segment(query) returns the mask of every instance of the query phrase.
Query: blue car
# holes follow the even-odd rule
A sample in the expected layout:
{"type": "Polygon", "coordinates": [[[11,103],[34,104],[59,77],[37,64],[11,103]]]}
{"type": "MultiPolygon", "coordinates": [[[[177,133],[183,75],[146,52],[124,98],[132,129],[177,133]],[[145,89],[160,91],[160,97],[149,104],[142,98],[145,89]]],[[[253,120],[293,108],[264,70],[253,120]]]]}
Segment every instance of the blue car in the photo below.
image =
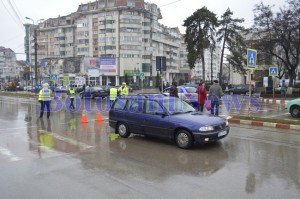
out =
{"type": "Polygon", "coordinates": [[[135,95],[119,98],[116,99],[109,112],[109,125],[122,137],[127,138],[131,133],[135,134],[139,134],[166,139],[174,141],[179,148],[187,149],[193,146],[194,143],[205,143],[214,142],[227,136],[229,132],[228,120],[217,116],[196,112],[194,108],[184,101],[179,98],[157,94],[158,95],[135,95]]]}
{"type": "MultiPolygon", "coordinates": [[[[178,91],[179,98],[185,101],[195,108],[197,109],[198,107],[198,94],[196,93],[197,89],[195,87],[179,86],[177,87],[178,91]]],[[[163,93],[164,95],[168,95],[169,93],[169,89],[172,87],[167,87],[169,88],[164,89],[163,93]]]]}

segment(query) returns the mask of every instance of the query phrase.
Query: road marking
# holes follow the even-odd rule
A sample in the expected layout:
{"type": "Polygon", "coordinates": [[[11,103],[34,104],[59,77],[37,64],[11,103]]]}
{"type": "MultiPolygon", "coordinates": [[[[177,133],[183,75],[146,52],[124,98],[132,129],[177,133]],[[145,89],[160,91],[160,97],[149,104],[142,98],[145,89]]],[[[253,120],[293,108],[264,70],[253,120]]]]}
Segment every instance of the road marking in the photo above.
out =
{"type": "Polygon", "coordinates": [[[6,148],[0,146],[0,154],[1,154],[9,158],[10,161],[19,161],[23,159],[19,157],[14,154],[9,150],[6,148]]]}

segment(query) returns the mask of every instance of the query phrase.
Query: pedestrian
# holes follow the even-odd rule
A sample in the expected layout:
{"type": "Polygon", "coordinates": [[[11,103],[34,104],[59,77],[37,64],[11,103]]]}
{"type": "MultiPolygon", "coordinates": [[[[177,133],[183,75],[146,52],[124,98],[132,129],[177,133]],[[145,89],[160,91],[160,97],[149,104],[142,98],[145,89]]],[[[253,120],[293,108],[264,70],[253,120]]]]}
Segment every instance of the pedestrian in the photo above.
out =
{"type": "Polygon", "coordinates": [[[282,87],[280,89],[281,93],[281,97],[284,98],[286,97],[287,87],[286,89],[285,81],[282,82],[282,87]]]}
{"type": "Polygon", "coordinates": [[[68,89],[68,94],[70,97],[69,96],[70,100],[70,110],[74,111],[73,110],[75,109],[74,102],[75,97],[76,93],[75,89],[74,89],[73,85],[71,85],[69,91],[68,89]]]}
{"type": "Polygon", "coordinates": [[[118,95],[118,90],[114,87],[116,86],[111,86],[108,93],[109,95],[110,101],[110,105],[112,105],[112,104],[115,100],[118,95]]]}
{"type": "Polygon", "coordinates": [[[212,86],[210,87],[209,91],[209,95],[211,102],[211,114],[215,115],[219,115],[219,108],[221,96],[223,95],[222,89],[218,82],[218,80],[214,80],[214,82],[212,86]]]}
{"type": "Polygon", "coordinates": [[[179,98],[178,93],[177,82],[172,82],[172,85],[169,90],[169,95],[172,96],[179,98]]]}
{"type": "Polygon", "coordinates": [[[203,81],[202,80],[199,84],[198,89],[197,87],[198,101],[198,111],[203,112],[205,101],[207,96],[207,92],[205,86],[205,82],[203,81]]]}
{"type": "Polygon", "coordinates": [[[49,89],[49,84],[44,82],[43,87],[39,92],[39,100],[40,100],[43,102],[41,103],[40,118],[44,117],[43,116],[43,115],[45,107],[46,107],[47,111],[47,118],[51,117],[50,116],[50,105],[52,93],[51,89],[49,89]]]}
{"type": "Polygon", "coordinates": [[[171,87],[170,86],[169,82],[167,82],[166,87],[167,88],[171,87]]]}
{"type": "Polygon", "coordinates": [[[120,95],[123,96],[128,96],[128,88],[126,87],[126,83],[124,82],[123,81],[122,85],[118,90],[120,95]]]}

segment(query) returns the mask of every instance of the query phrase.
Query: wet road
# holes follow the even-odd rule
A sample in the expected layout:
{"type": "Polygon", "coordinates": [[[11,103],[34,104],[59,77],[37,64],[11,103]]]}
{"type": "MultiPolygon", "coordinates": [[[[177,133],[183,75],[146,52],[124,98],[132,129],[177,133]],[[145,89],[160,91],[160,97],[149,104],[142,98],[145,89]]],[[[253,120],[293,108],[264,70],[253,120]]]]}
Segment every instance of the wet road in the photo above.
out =
{"type": "Polygon", "coordinates": [[[139,136],[133,136],[127,139],[111,136],[112,129],[108,126],[106,113],[103,114],[105,122],[95,122],[97,112],[94,103],[90,107],[93,112],[87,112],[88,123],[84,125],[80,122],[82,111],[72,114],[63,108],[58,112],[52,113],[50,120],[37,118],[38,114],[38,103],[32,99],[23,100],[6,97],[0,97],[0,198],[6,199],[23,198],[37,199],[70,198],[76,199],[89,198],[251,198],[300,198],[300,132],[270,128],[236,125],[232,125],[230,135],[219,142],[203,146],[197,146],[190,150],[183,150],[168,142],[139,136]]]}

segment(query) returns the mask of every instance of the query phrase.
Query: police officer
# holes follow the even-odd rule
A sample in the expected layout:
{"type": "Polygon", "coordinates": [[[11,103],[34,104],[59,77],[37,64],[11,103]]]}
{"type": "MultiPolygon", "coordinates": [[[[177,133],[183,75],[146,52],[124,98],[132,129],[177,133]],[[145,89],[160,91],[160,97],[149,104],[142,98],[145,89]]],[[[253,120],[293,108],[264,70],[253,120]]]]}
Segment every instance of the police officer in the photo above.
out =
{"type": "Polygon", "coordinates": [[[43,87],[39,92],[39,99],[41,102],[40,118],[44,117],[43,116],[45,106],[47,109],[47,118],[51,117],[50,116],[50,105],[52,92],[50,88],[49,90],[49,84],[44,82],[43,87]]]}
{"type": "Polygon", "coordinates": [[[128,88],[126,87],[126,83],[124,82],[123,81],[122,85],[118,90],[121,96],[128,96],[128,88]]]}
{"type": "Polygon", "coordinates": [[[70,110],[74,110],[75,108],[74,104],[75,94],[76,92],[73,86],[74,85],[71,85],[69,91],[68,92],[70,100],[70,110]]]}
{"type": "Polygon", "coordinates": [[[111,86],[109,90],[109,94],[110,100],[111,106],[112,104],[115,100],[118,94],[118,90],[113,86],[111,86]]]}

